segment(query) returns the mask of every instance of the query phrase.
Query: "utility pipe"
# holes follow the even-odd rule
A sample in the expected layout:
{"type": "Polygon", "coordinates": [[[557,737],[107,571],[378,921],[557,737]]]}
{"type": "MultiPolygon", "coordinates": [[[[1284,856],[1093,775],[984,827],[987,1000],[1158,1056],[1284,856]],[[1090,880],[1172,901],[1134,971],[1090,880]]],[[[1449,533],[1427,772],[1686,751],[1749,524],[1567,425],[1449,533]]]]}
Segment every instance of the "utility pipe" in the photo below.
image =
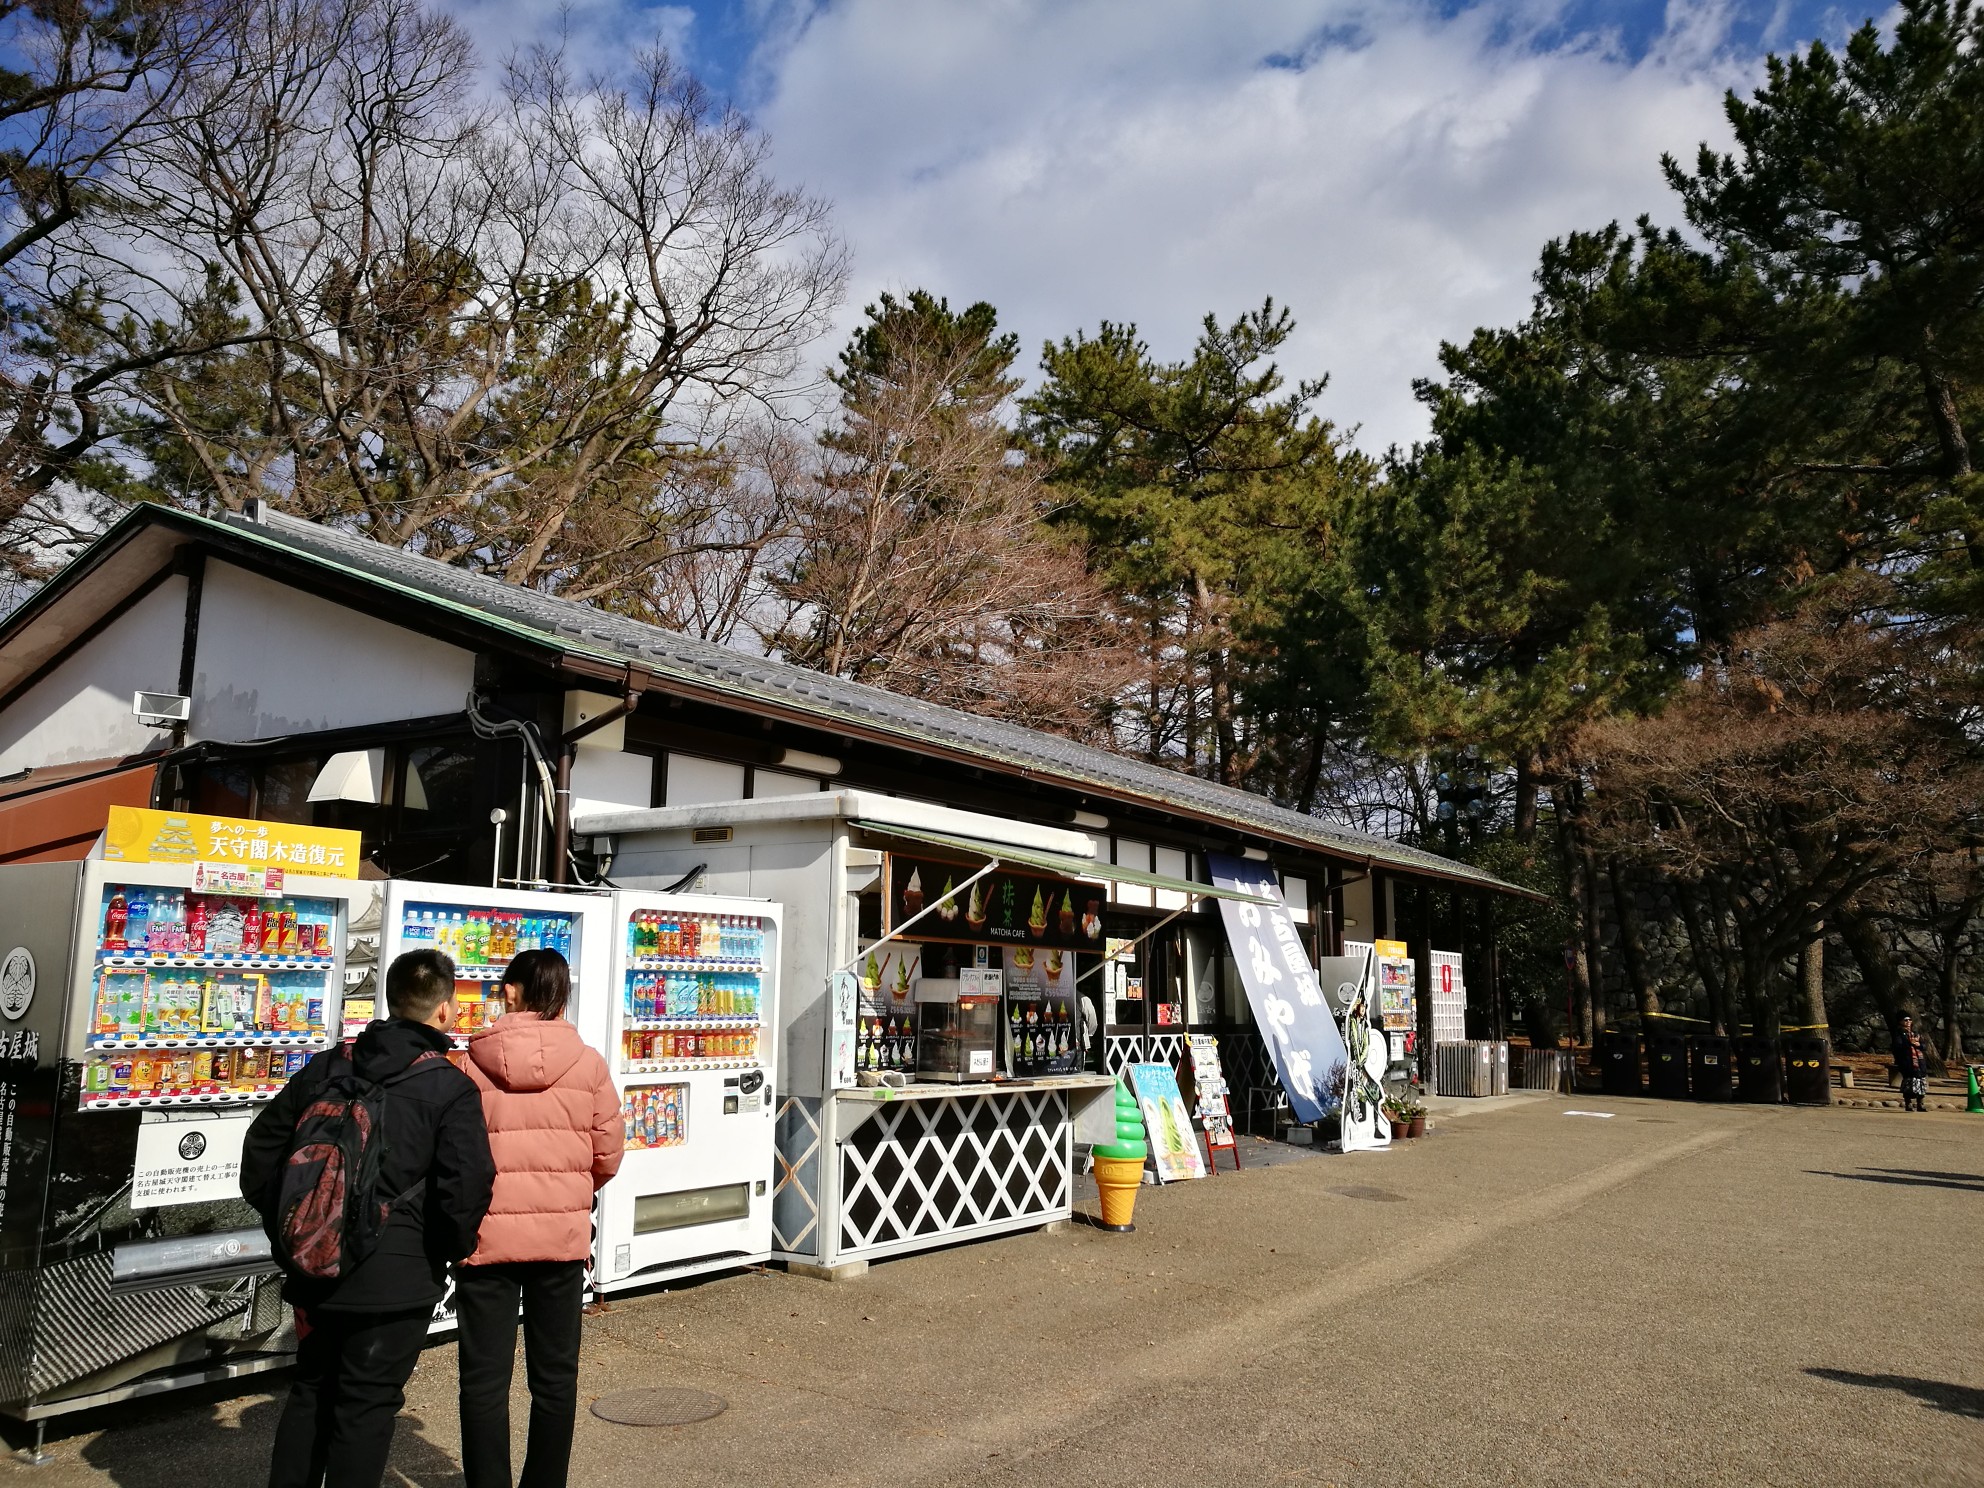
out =
{"type": "Polygon", "coordinates": [[[559,742],[554,792],[553,859],[549,881],[555,885],[570,884],[571,775],[576,746],[579,741],[634,712],[643,694],[630,669],[622,701],[562,735],[559,742]]]}

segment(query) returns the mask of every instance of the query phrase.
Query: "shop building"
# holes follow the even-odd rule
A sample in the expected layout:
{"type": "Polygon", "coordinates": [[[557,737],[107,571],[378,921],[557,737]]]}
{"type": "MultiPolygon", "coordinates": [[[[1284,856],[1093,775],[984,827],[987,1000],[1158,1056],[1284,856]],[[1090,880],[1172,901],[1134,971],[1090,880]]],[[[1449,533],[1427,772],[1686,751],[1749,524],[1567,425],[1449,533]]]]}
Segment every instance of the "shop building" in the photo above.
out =
{"type": "MultiPolygon", "coordinates": [[[[0,863],[81,857],[113,803],[357,831],[365,877],[528,888],[598,880],[658,889],[700,875],[703,892],[779,898],[786,916],[781,1054],[779,1253],[824,1262],[998,1231],[1066,1210],[1075,1130],[1101,1079],[1137,1062],[1181,1062],[1188,1031],[1217,1034],[1242,1127],[1271,1125],[1283,1098],[1211,898],[1208,853],[1268,862],[1311,958],[1384,937],[1406,940],[1419,966],[1423,1027],[1458,1037],[1465,994],[1457,955],[1432,947],[1424,917],[1400,924],[1399,893],[1488,897],[1517,891],[1462,864],[1336,827],[1243,792],[1042,733],[824,676],[530,591],[281,515],[257,511],[220,522],[150,506],[132,512],[0,626],[0,863]],[[981,1091],[883,1107],[835,1088],[823,972],[849,965],[951,876],[977,872],[996,857],[1009,880],[1030,872],[1037,901],[1017,906],[1042,959],[1100,1013],[1096,1037],[1083,1040],[1074,1001],[1049,1002],[1011,1040],[1059,1091],[991,1105],[981,1091]],[[849,1161],[884,1162],[876,1137],[939,1132],[958,1202],[922,1195],[918,1219],[874,1208],[894,1178],[843,1182],[849,1161]],[[827,1213],[850,1224],[839,1239],[810,1229],[827,1213]],[[1036,1141],[1027,1160],[978,1158],[1036,1141]],[[984,1184],[1019,1185],[995,1203],[984,1184]]],[[[963,900],[964,928],[920,938],[915,975],[941,982],[986,965],[1025,977],[1037,964],[971,929],[979,907],[963,900]]],[[[1470,969],[1481,1009],[1495,1004],[1491,947],[1470,969]]]]}

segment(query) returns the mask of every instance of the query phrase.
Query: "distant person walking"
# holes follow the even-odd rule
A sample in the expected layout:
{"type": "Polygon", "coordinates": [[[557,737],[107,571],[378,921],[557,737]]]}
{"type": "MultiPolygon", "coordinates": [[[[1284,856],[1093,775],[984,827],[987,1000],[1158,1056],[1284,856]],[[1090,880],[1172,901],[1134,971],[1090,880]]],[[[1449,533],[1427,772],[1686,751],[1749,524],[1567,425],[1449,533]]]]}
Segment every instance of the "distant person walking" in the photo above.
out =
{"type": "Polygon", "coordinates": [[[518,1488],[565,1488],[575,1423],[585,1261],[590,1253],[593,1195],[618,1171],[626,1144],[620,1102],[603,1059],[562,1016],[570,996],[569,965],[555,950],[524,951],[509,964],[504,979],[505,1014],[469,1040],[469,1071],[480,1092],[496,1166],[494,1196],[475,1251],[458,1270],[459,1389],[466,1488],[512,1488],[509,1403],[520,1303],[531,1406],[526,1453],[518,1488]]]}
{"type": "Polygon", "coordinates": [[[1914,1029],[1912,1017],[1905,1014],[1901,1017],[1899,1031],[1895,1034],[1892,1043],[1892,1054],[1895,1072],[1900,1078],[1903,1096],[1903,1109],[1926,1110],[1926,1089],[1927,1061],[1921,1037],[1914,1029]]]}
{"type": "Polygon", "coordinates": [[[397,957],[385,975],[387,1018],[371,1023],[351,1044],[315,1055],[256,1117],[244,1141],[240,1171],[241,1193],[261,1214],[287,1278],[283,1294],[297,1309],[298,1350],[291,1389],[275,1433],[270,1488],[378,1488],[384,1475],[398,1412],[451,1263],[472,1251],[490,1197],[494,1170],[475,1084],[446,1058],[454,1015],[454,964],[437,950],[419,950],[397,957]]]}

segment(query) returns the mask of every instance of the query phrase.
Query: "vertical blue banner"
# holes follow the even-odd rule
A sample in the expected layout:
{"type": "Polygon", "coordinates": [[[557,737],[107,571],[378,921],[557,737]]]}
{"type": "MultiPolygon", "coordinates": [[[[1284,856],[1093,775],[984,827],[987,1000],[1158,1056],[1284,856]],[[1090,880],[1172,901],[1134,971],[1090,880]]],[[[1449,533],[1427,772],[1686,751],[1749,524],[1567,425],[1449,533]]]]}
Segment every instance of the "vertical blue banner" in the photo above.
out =
{"type": "Polygon", "coordinates": [[[1343,1039],[1281,896],[1278,877],[1271,864],[1207,853],[1206,858],[1215,885],[1274,899],[1272,906],[1221,899],[1222,918],[1255,1020],[1299,1121],[1318,1121],[1334,1103],[1330,1085],[1333,1071],[1348,1062],[1343,1039]]]}

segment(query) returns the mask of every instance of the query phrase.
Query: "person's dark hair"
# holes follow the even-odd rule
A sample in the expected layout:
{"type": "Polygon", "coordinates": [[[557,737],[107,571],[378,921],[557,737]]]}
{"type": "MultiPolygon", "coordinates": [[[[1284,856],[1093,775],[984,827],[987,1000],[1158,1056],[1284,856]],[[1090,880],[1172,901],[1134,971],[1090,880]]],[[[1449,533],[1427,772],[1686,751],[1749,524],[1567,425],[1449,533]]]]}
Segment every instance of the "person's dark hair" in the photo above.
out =
{"type": "Polygon", "coordinates": [[[509,964],[502,978],[505,986],[519,989],[508,1010],[532,1012],[547,1020],[561,1016],[569,1000],[570,982],[568,962],[561,953],[549,949],[531,949],[518,954],[509,964]]]}
{"type": "Polygon", "coordinates": [[[446,954],[434,949],[420,949],[403,953],[392,962],[387,971],[385,981],[387,1008],[392,1015],[422,1022],[428,1020],[439,1006],[453,995],[456,971],[454,963],[446,954]]]}

